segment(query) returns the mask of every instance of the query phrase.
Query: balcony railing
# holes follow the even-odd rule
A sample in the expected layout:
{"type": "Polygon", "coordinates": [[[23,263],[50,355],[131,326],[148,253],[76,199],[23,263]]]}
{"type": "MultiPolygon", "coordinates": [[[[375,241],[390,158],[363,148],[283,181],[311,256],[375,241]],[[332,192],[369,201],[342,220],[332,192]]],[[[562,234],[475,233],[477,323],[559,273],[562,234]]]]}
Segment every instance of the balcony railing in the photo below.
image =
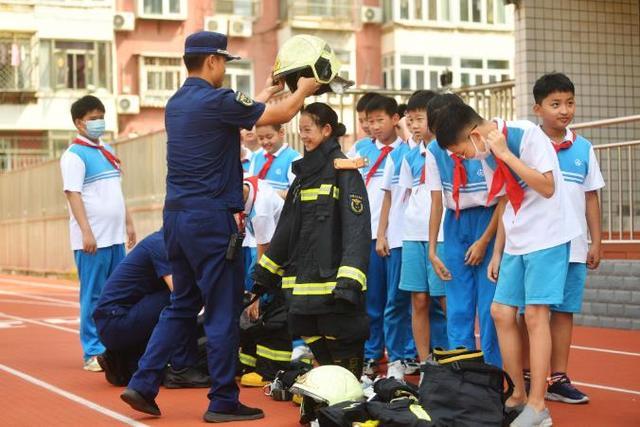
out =
{"type": "Polygon", "coordinates": [[[359,24],[360,17],[359,10],[360,1],[356,0],[281,0],[281,19],[288,18],[290,23],[293,27],[304,28],[314,28],[339,29],[351,30],[359,24]]]}
{"type": "Polygon", "coordinates": [[[254,19],[260,16],[260,1],[256,0],[217,0],[214,2],[215,6],[215,13],[254,19]]]}

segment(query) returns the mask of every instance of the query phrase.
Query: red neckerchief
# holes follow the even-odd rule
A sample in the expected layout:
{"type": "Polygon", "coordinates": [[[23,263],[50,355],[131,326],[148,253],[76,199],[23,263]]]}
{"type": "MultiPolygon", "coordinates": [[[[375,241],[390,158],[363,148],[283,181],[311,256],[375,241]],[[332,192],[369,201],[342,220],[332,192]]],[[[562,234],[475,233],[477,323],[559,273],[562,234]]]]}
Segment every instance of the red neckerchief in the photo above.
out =
{"type": "Polygon", "coordinates": [[[459,217],[460,211],[459,205],[460,187],[466,186],[467,182],[467,175],[466,170],[463,163],[462,164],[463,159],[459,156],[453,153],[450,156],[454,162],[453,179],[453,187],[452,196],[456,206],[456,219],[460,218],[459,217]]]}
{"type": "Polygon", "coordinates": [[[257,176],[258,176],[259,179],[265,179],[266,176],[275,158],[276,157],[272,154],[265,152],[264,156],[267,160],[261,169],[257,176]]]}
{"type": "Polygon", "coordinates": [[[381,149],[381,152],[378,157],[376,161],[372,167],[366,175],[365,184],[367,187],[369,182],[379,168],[379,167],[382,162],[395,147],[390,146],[386,146],[381,149]]]}
{"type": "Polygon", "coordinates": [[[121,163],[120,159],[119,159],[103,146],[99,145],[91,144],[79,138],[75,138],[73,143],[79,145],[92,148],[99,150],[106,159],[116,170],[120,171],[120,167],[121,163]]]}
{"type": "Polygon", "coordinates": [[[571,147],[575,141],[577,137],[576,133],[572,131],[570,131],[572,134],[572,138],[568,140],[564,140],[564,141],[558,144],[554,143],[550,138],[550,141],[556,153],[558,153],[563,150],[567,149],[571,147]]]}
{"type": "MultiPolygon", "coordinates": [[[[521,206],[524,198],[524,189],[520,186],[509,168],[502,160],[495,157],[496,165],[496,169],[494,173],[491,187],[487,201],[487,206],[506,184],[506,194],[513,207],[515,213],[517,213],[521,206]]],[[[502,132],[506,140],[508,136],[508,132],[506,123],[503,124],[502,132]]],[[[498,127],[499,127],[499,123],[495,122],[498,127]]]]}

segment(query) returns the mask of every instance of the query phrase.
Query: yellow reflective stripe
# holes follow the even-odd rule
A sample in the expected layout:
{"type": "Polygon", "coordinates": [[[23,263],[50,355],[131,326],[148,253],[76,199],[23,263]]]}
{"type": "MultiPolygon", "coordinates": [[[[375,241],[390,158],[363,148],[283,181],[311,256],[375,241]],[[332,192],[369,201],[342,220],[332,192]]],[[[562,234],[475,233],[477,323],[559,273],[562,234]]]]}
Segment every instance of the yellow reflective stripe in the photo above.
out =
{"type": "Polygon", "coordinates": [[[432,421],[431,417],[429,415],[420,404],[413,404],[409,406],[410,411],[418,418],[418,419],[428,421],[432,421]]]}
{"type": "Polygon", "coordinates": [[[260,258],[259,263],[259,265],[266,269],[270,272],[277,275],[281,276],[285,273],[281,266],[277,264],[272,260],[265,255],[264,255],[260,258]]]}
{"type": "Polygon", "coordinates": [[[289,362],[291,359],[291,351],[282,351],[269,348],[261,345],[256,345],[256,354],[261,357],[272,360],[277,361],[289,362]]]}
{"type": "Polygon", "coordinates": [[[339,199],[339,188],[334,186],[330,184],[324,184],[317,188],[313,188],[305,189],[301,190],[301,201],[305,202],[309,201],[313,201],[317,200],[319,196],[327,196],[332,195],[334,199],[339,199]]]}
{"type": "Polygon", "coordinates": [[[480,358],[484,356],[482,351],[478,351],[471,353],[467,354],[463,354],[450,357],[437,360],[438,364],[442,364],[440,365],[452,363],[458,361],[462,361],[472,359],[476,359],[480,358]]]}
{"type": "Polygon", "coordinates": [[[324,283],[296,283],[293,291],[293,295],[326,295],[331,294],[336,285],[336,282],[328,282],[324,283]]]}
{"type": "Polygon", "coordinates": [[[294,276],[286,276],[288,277],[283,277],[282,282],[282,289],[293,289],[295,284],[296,277],[294,276]]]}
{"type": "Polygon", "coordinates": [[[239,359],[242,364],[252,367],[256,367],[256,365],[257,359],[254,357],[240,352],[239,355],[239,359]]]}
{"type": "Polygon", "coordinates": [[[301,337],[306,344],[310,344],[323,338],[321,337],[323,336],[318,336],[304,337],[305,336],[301,337]]]}
{"type": "Polygon", "coordinates": [[[360,283],[363,291],[367,289],[366,284],[366,275],[360,270],[356,268],[348,266],[341,266],[338,271],[337,278],[348,278],[360,283]]]}

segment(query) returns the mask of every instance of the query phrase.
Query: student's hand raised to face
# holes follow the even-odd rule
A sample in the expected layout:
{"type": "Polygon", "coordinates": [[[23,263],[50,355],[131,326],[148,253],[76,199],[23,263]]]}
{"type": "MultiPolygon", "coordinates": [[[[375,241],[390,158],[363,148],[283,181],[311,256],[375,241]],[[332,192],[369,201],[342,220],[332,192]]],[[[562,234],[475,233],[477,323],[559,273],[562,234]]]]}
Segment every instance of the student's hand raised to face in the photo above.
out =
{"type": "Polygon", "coordinates": [[[495,129],[490,131],[486,139],[487,144],[494,155],[503,161],[510,153],[504,135],[500,132],[495,129]]]}
{"type": "Polygon", "coordinates": [[[441,261],[437,255],[433,255],[429,257],[429,258],[432,265],[436,273],[441,280],[448,281],[452,280],[452,276],[448,269],[446,268],[445,264],[441,261]]]}

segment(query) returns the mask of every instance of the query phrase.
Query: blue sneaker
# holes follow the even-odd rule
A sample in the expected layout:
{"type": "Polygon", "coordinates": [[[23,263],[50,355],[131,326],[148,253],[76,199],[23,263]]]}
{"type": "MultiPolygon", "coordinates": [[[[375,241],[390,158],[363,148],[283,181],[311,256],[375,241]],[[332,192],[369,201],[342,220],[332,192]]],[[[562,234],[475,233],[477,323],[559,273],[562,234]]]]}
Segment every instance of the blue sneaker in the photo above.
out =
{"type": "Polygon", "coordinates": [[[551,382],[547,389],[545,396],[545,399],[555,401],[572,404],[583,404],[589,402],[588,396],[586,395],[571,384],[569,377],[563,373],[558,373],[553,375],[552,374],[551,382]]]}

